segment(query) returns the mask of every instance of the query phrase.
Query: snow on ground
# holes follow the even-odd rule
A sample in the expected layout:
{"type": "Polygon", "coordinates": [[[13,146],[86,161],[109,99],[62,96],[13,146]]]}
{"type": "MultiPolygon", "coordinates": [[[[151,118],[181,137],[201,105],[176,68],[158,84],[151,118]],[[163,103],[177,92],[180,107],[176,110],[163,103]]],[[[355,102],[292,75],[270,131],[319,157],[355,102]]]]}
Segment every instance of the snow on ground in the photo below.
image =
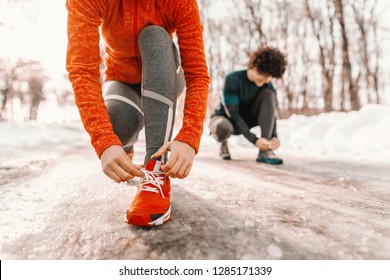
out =
{"type": "Polygon", "coordinates": [[[86,141],[89,141],[80,123],[76,122],[64,124],[54,124],[56,123],[47,124],[32,122],[20,123],[4,122],[0,122],[0,166],[20,164],[22,162],[27,162],[31,160],[41,160],[58,156],[63,150],[71,147],[84,146],[86,141]]]}
{"type": "MultiPolygon", "coordinates": [[[[317,116],[312,116],[294,115],[287,119],[278,121],[278,135],[282,144],[280,149],[276,153],[282,155],[291,155],[303,157],[330,158],[338,160],[342,160],[380,162],[390,163],[390,105],[367,105],[359,111],[347,112],[338,112],[324,113],[317,116]]],[[[239,146],[253,149],[253,145],[246,140],[243,136],[232,136],[229,140],[229,147],[239,146]]],[[[204,137],[202,141],[207,145],[214,145],[217,143],[210,137],[204,137]]],[[[260,129],[257,127],[252,129],[253,133],[260,135],[260,129]]],[[[254,150],[254,157],[257,152],[254,150]]]]}
{"type": "MultiPolygon", "coordinates": [[[[150,230],[136,228],[123,223],[124,214],[136,190],[136,182],[119,185],[109,180],[101,171],[99,162],[80,123],[55,124],[29,123],[0,123],[0,258],[5,259],[281,259],[388,259],[390,250],[389,237],[390,206],[388,165],[377,165],[388,149],[389,106],[368,106],[358,112],[325,114],[315,117],[294,116],[280,124],[279,131],[283,146],[278,152],[285,160],[285,164],[277,167],[254,163],[256,149],[244,139],[234,136],[229,143],[233,157],[233,161],[221,161],[218,157],[219,146],[205,130],[201,148],[189,177],[184,180],[173,180],[173,220],[166,225],[150,230]],[[334,160],[335,156],[350,160],[350,163],[334,160]],[[365,143],[377,138],[375,147],[365,143]],[[357,153],[359,147],[364,147],[365,153],[357,153]],[[366,165],[365,159],[370,159],[371,163],[366,165]]],[[[135,162],[141,162],[144,155],[145,144],[141,141],[135,147],[135,162]]]]}
{"type": "Polygon", "coordinates": [[[292,153],[303,156],[318,155],[335,157],[337,159],[368,160],[372,162],[390,162],[390,105],[367,105],[357,112],[356,111],[347,113],[333,112],[311,117],[299,116],[293,116],[287,120],[280,121],[279,124],[280,137],[283,144],[280,152],[287,153],[292,153]]]}

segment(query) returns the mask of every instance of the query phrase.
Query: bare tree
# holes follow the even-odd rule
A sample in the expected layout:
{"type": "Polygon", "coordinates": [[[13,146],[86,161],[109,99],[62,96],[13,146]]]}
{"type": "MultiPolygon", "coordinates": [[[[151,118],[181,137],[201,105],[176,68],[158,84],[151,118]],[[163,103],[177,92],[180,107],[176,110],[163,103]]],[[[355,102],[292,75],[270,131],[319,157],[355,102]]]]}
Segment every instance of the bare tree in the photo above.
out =
{"type": "MultiPolygon", "coordinates": [[[[281,1],[275,1],[275,8],[270,11],[270,13],[274,13],[273,18],[278,18],[279,21],[277,29],[279,33],[273,32],[271,34],[273,41],[280,41],[283,50],[287,50],[289,46],[289,42],[291,25],[295,23],[290,16],[291,8],[289,1],[285,0],[281,1]]],[[[292,111],[296,106],[297,100],[297,96],[292,89],[292,75],[294,71],[293,68],[293,64],[287,64],[287,70],[281,84],[283,87],[285,94],[285,99],[287,102],[287,107],[288,111],[292,111]]],[[[295,56],[289,60],[295,59],[295,56]]]]}
{"type": "Polygon", "coordinates": [[[37,120],[38,112],[40,104],[43,99],[43,93],[44,82],[41,76],[34,75],[29,78],[28,82],[29,86],[29,92],[31,96],[30,106],[29,115],[29,120],[37,120]]]}
{"type": "Polygon", "coordinates": [[[8,117],[8,106],[11,102],[14,96],[15,92],[15,85],[14,81],[16,80],[16,73],[18,68],[18,64],[13,64],[10,60],[0,59],[0,74],[1,84],[0,88],[1,96],[0,119],[0,121],[5,121],[8,117]]]}
{"type": "Polygon", "coordinates": [[[199,0],[200,7],[200,11],[202,20],[203,21],[205,41],[205,50],[208,67],[208,70],[211,81],[209,88],[208,107],[208,114],[210,114],[214,109],[219,100],[218,96],[221,89],[221,77],[223,76],[221,73],[222,69],[221,64],[221,38],[223,35],[222,24],[218,22],[209,16],[209,11],[213,3],[207,0],[199,0]]]}
{"type": "Polygon", "coordinates": [[[3,81],[3,85],[1,89],[1,98],[0,117],[0,121],[3,121],[7,119],[7,105],[9,101],[10,97],[10,94],[12,89],[10,84],[10,80],[13,80],[9,78],[9,76],[13,75],[9,73],[5,73],[4,76],[3,81]]]}
{"type": "Polygon", "coordinates": [[[22,106],[26,101],[30,107],[29,112],[29,120],[36,120],[37,116],[40,103],[43,98],[44,94],[43,88],[47,78],[44,74],[40,62],[32,60],[19,59],[13,63],[10,59],[6,63],[2,62],[0,66],[0,73],[3,81],[1,89],[1,103],[0,120],[7,120],[8,116],[8,107],[12,108],[12,100],[16,98],[20,99],[22,106]]]}
{"type": "Polygon", "coordinates": [[[249,30],[250,34],[251,34],[255,35],[257,40],[259,44],[266,45],[268,44],[267,34],[264,30],[263,24],[263,20],[266,13],[263,8],[264,7],[263,2],[262,0],[244,0],[244,3],[247,10],[249,14],[248,19],[248,21],[246,17],[241,19],[243,19],[244,23],[246,20],[247,24],[246,25],[249,30]]]}
{"type": "Polygon", "coordinates": [[[377,103],[379,104],[381,103],[380,90],[379,80],[380,78],[380,68],[379,63],[381,56],[381,50],[379,42],[378,33],[378,25],[377,21],[373,21],[373,37],[375,48],[373,53],[373,57],[375,57],[373,74],[372,75],[376,98],[377,103]]]}
{"type": "Polygon", "coordinates": [[[325,3],[326,13],[327,14],[323,15],[324,6],[313,7],[309,0],[305,0],[305,8],[315,37],[319,48],[319,60],[322,71],[322,83],[324,104],[324,108],[327,113],[333,110],[333,86],[334,80],[335,58],[335,50],[334,27],[334,10],[329,1],[325,3]]]}
{"type": "Polygon", "coordinates": [[[210,88],[210,102],[214,102],[222,89],[224,76],[229,72],[247,64],[248,54],[261,44],[279,48],[287,54],[289,65],[283,79],[276,81],[282,109],[287,110],[291,113],[302,112],[342,110],[357,110],[367,101],[363,98],[366,93],[370,102],[380,103],[380,89],[387,80],[382,78],[386,73],[380,72],[381,63],[383,30],[377,20],[376,0],[327,0],[323,1],[309,0],[277,0],[273,1],[253,0],[220,0],[230,8],[225,20],[215,20],[216,1],[200,0],[205,26],[205,40],[207,56],[212,84],[210,88]]]}
{"type": "Polygon", "coordinates": [[[350,99],[351,110],[359,110],[361,107],[360,101],[358,93],[358,82],[360,78],[361,73],[359,72],[355,79],[353,78],[352,73],[352,67],[350,58],[349,53],[349,39],[347,31],[346,24],[344,8],[344,4],[343,0],[333,0],[334,4],[336,13],[336,17],[340,26],[342,50],[342,78],[344,90],[347,86],[350,99]]]}
{"type": "Polygon", "coordinates": [[[377,49],[377,42],[374,37],[375,35],[376,21],[374,18],[374,13],[377,6],[377,0],[370,1],[366,0],[362,0],[358,1],[352,1],[351,5],[359,33],[359,52],[361,55],[361,64],[364,70],[364,77],[367,99],[369,103],[379,103],[379,89],[377,83],[378,78],[377,63],[370,63],[375,59],[370,59],[370,56],[374,56],[378,54],[374,51],[377,49]],[[369,44],[374,45],[371,52],[369,44]]]}

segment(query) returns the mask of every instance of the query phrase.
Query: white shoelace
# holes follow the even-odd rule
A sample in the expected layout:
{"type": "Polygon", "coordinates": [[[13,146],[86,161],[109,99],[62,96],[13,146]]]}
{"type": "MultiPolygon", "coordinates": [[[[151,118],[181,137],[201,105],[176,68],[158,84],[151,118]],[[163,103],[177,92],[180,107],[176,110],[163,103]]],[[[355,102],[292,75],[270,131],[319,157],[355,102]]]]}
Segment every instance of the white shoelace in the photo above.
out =
{"type": "Polygon", "coordinates": [[[140,192],[143,191],[147,191],[149,192],[160,193],[163,199],[165,197],[162,190],[162,186],[164,183],[164,177],[163,179],[164,173],[162,172],[157,172],[149,171],[145,169],[141,169],[142,173],[143,171],[145,175],[145,177],[141,179],[139,190],[140,192]],[[150,184],[154,186],[146,185],[150,184]]]}

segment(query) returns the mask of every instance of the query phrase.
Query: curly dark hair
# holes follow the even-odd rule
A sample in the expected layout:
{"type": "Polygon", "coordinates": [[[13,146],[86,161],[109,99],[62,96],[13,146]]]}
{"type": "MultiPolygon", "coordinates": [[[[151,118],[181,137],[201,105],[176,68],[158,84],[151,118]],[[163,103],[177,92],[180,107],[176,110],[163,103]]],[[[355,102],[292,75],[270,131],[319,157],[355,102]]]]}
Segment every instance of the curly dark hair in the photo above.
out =
{"type": "Polygon", "coordinates": [[[254,68],[260,73],[267,74],[273,77],[277,78],[281,78],[286,70],[287,62],[286,56],[282,53],[276,48],[267,47],[261,46],[254,52],[250,55],[250,59],[248,65],[249,68],[254,68]]]}

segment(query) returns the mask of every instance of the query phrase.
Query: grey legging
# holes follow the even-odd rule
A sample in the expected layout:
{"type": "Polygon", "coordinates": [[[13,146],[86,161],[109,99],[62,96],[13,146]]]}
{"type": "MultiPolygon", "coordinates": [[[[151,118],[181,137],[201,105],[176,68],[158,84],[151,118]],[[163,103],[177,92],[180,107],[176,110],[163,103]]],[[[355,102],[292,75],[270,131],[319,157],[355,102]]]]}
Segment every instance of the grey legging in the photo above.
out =
{"type": "MultiPolygon", "coordinates": [[[[158,149],[171,138],[174,122],[177,97],[183,91],[185,83],[178,52],[170,36],[163,28],[156,26],[148,26],[141,31],[138,40],[140,53],[142,64],[142,85],[138,84],[132,85],[117,81],[108,81],[103,84],[103,95],[113,128],[114,132],[120,139],[126,152],[131,151],[138,137],[140,130],[145,126],[146,151],[145,164],[158,149]]],[[[166,162],[165,154],[161,161],[166,162]]]]}

